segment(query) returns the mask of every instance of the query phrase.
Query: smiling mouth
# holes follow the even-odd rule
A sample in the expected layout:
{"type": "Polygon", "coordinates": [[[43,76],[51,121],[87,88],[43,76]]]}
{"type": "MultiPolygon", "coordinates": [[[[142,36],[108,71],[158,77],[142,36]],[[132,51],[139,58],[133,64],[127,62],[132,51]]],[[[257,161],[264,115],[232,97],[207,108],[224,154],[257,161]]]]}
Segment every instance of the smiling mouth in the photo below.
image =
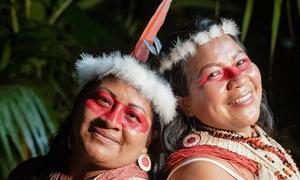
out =
{"type": "Polygon", "coordinates": [[[252,102],[253,98],[253,94],[254,93],[250,92],[245,95],[231,102],[230,105],[246,105],[252,102]]]}
{"type": "Polygon", "coordinates": [[[88,131],[92,134],[92,136],[96,138],[98,140],[104,143],[108,144],[115,143],[120,144],[119,140],[113,136],[108,133],[104,129],[93,126],[91,127],[90,127],[88,131]]]}

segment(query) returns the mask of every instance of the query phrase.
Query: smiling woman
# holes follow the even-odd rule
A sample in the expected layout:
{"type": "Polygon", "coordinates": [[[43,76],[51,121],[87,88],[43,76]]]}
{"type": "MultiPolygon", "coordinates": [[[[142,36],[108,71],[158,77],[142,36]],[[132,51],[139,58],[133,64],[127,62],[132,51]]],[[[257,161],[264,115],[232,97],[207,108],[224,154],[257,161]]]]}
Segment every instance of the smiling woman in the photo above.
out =
{"type": "Polygon", "coordinates": [[[116,52],[96,57],[85,54],[76,63],[79,84],[81,89],[69,117],[52,141],[48,155],[26,161],[19,165],[9,176],[8,180],[33,179],[66,179],[125,180],[136,180],[149,179],[147,172],[153,177],[159,177],[159,173],[162,166],[160,154],[160,142],[158,136],[162,127],[172,121],[176,114],[176,100],[169,84],[143,63],[147,60],[149,53],[147,46],[151,49],[156,34],[163,23],[169,7],[172,0],[163,0],[145,30],[131,55],[122,55],[116,52]],[[152,167],[150,158],[154,161],[152,167]]]}
{"type": "Polygon", "coordinates": [[[160,154],[153,152],[161,150],[158,142],[155,148],[151,148],[156,137],[159,133],[162,126],[170,122],[175,117],[176,100],[169,85],[154,72],[148,69],[131,56],[123,56],[118,53],[113,53],[95,58],[89,55],[83,55],[81,59],[77,61],[77,67],[80,84],[82,88],[75,103],[73,110],[69,118],[58,133],[51,144],[49,153],[45,156],[27,161],[18,166],[10,175],[8,179],[32,179],[36,178],[65,179],[132,179],[137,178],[144,179],[148,179],[147,171],[151,169],[151,163],[148,152],[153,159],[153,154],[160,154]]]}
{"type": "Polygon", "coordinates": [[[261,76],[259,69],[248,56],[243,45],[238,41],[238,30],[236,25],[232,20],[222,19],[218,22],[207,19],[197,19],[184,29],[180,30],[165,48],[160,65],[160,70],[170,82],[178,98],[179,108],[183,119],[177,119],[165,127],[163,139],[165,149],[169,151],[167,163],[167,177],[171,180],[183,179],[187,180],[202,179],[286,179],[300,179],[300,174],[293,160],[286,150],[268,135],[265,131],[271,131],[273,124],[272,114],[269,109],[262,89],[261,76]]]}

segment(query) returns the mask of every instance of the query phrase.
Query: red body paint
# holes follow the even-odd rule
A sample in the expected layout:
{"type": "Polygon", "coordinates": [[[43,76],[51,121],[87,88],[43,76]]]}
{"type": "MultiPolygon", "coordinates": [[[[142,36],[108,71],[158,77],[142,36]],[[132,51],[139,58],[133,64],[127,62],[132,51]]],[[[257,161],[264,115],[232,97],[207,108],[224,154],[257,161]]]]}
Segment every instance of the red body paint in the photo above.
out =
{"type": "Polygon", "coordinates": [[[210,78],[210,75],[213,73],[206,73],[203,78],[202,78],[198,81],[199,85],[203,85],[204,84],[208,81],[217,81],[228,80],[234,78],[238,76],[245,70],[249,67],[250,61],[250,59],[248,58],[244,59],[243,60],[243,64],[240,65],[237,63],[241,62],[239,61],[230,66],[224,68],[220,70],[212,72],[215,73],[215,72],[219,73],[216,77],[212,78],[210,78]]]}
{"type": "Polygon", "coordinates": [[[100,90],[98,93],[96,98],[92,99],[87,99],[85,104],[87,108],[93,112],[97,115],[103,120],[107,120],[111,121],[120,125],[124,128],[132,129],[145,133],[149,129],[149,125],[145,116],[141,111],[134,107],[128,106],[123,104],[114,98],[108,93],[100,90]]]}

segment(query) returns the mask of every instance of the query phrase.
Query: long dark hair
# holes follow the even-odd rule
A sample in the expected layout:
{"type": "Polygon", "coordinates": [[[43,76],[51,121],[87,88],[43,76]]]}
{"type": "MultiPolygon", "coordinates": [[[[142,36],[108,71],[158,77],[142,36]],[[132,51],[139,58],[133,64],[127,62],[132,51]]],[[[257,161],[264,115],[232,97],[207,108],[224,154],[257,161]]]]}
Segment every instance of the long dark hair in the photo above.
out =
{"type": "Polygon", "coordinates": [[[89,94],[91,90],[95,89],[99,84],[100,83],[96,79],[89,82],[83,87],[79,93],[76,98],[71,112],[67,119],[62,124],[56,135],[54,136],[49,145],[49,151],[47,155],[49,162],[52,171],[64,173],[67,173],[68,169],[68,164],[70,159],[71,151],[71,137],[73,125],[77,115],[78,115],[82,108],[82,104],[87,95],[89,94]]]}
{"type": "MultiPolygon", "coordinates": [[[[163,133],[162,140],[164,144],[164,150],[168,153],[173,152],[181,148],[182,138],[191,132],[191,122],[192,120],[196,130],[200,123],[198,120],[194,120],[185,116],[183,112],[178,109],[179,116],[174,121],[169,124],[163,129],[163,133]]],[[[174,47],[174,43],[179,39],[183,41],[187,40],[193,35],[199,32],[206,31],[213,25],[220,24],[220,20],[216,21],[210,19],[204,18],[198,18],[190,22],[182,29],[171,34],[170,39],[163,46],[161,54],[161,59],[169,54],[171,49],[174,47]]],[[[187,76],[185,68],[186,61],[182,60],[175,64],[170,70],[166,70],[163,74],[166,79],[170,82],[176,96],[188,96],[187,80],[187,76]]],[[[262,99],[260,109],[260,115],[257,123],[264,129],[268,132],[272,132],[274,122],[272,113],[269,108],[268,105],[265,91],[263,89],[262,99]]],[[[229,36],[246,52],[244,45],[239,41],[238,37],[233,36],[229,36]]]]}

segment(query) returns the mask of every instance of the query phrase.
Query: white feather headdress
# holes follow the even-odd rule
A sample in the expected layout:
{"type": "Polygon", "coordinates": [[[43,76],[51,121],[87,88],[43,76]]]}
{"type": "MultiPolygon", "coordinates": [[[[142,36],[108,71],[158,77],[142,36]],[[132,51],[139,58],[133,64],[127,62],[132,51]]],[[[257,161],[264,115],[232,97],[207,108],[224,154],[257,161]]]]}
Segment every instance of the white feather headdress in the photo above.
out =
{"type": "Polygon", "coordinates": [[[159,71],[162,73],[167,70],[171,69],[173,65],[181,61],[182,60],[186,60],[192,57],[196,54],[197,48],[197,46],[199,46],[203,45],[207,43],[215,38],[219,37],[224,34],[228,34],[234,36],[236,36],[240,33],[236,24],[233,20],[222,18],[220,24],[212,25],[209,29],[208,31],[202,31],[195,34],[191,35],[189,39],[183,41],[179,39],[175,42],[174,46],[170,51],[170,52],[167,56],[163,57],[160,66],[159,71]]]}
{"type": "Polygon", "coordinates": [[[135,88],[150,101],[153,106],[154,110],[160,117],[162,124],[167,124],[172,121],[176,114],[176,105],[177,107],[176,99],[169,84],[161,78],[153,71],[152,71],[132,57],[127,55],[122,56],[120,53],[116,52],[107,55],[105,54],[99,57],[94,57],[90,55],[86,54],[81,55],[82,59],[77,60],[76,66],[77,70],[79,83],[80,87],[83,87],[86,83],[95,78],[102,79],[108,75],[112,75],[121,80],[127,83],[135,88]]]}

